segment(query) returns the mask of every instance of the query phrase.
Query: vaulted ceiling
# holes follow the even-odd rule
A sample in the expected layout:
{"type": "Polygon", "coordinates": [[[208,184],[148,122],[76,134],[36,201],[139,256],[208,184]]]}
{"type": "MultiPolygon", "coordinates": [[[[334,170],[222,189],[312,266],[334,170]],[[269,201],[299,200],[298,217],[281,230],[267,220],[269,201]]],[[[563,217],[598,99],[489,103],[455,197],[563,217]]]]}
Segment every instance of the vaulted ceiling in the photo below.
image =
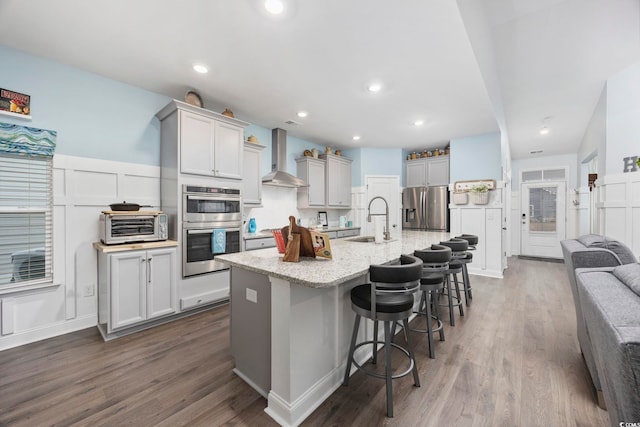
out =
{"type": "Polygon", "coordinates": [[[149,0],[96,2],[83,0],[0,0],[0,15],[4,24],[0,44],[179,99],[191,88],[200,93],[207,108],[220,111],[228,106],[239,118],[267,128],[282,127],[293,136],[336,147],[395,147],[419,149],[443,146],[451,139],[499,131],[506,132],[513,158],[528,157],[531,150],[542,150],[546,155],[576,152],[608,76],[640,59],[640,6],[638,0],[406,0],[399,2],[360,0],[285,0],[285,13],[275,16],[266,13],[261,0],[191,0],[187,1],[149,0]],[[208,74],[196,74],[191,67],[195,62],[208,66],[208,74]],[[372,82],[380,82],[381,90],[374,94],[367,89],[372,82]],[[544,123],[551,130],[545,137],[538,132],[544,123]],[[295,114],[303,110],[309,113],[304,119],[295,114]],[[421,126],[414,126],[416,120],[425,121],[421,126]]]}

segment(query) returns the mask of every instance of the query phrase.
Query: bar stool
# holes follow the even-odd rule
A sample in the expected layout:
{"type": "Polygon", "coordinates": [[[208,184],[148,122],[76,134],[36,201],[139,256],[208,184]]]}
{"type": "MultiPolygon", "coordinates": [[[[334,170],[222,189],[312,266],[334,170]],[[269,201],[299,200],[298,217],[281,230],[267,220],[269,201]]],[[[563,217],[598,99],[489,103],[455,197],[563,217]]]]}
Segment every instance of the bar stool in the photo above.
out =
{"type": "Polygon", "coordinates": [[[443,289],[445,280],[445,274],[449,268],[449,262],[451,259],[451,248],[440,245],[433,245],[429,248],[414,251],[414,255],[423,261],[422,277],[420,281],[421,299],[418,312],[415,314],[425,316],[426,324],[426,330],[412,328],[411,331],[428,334],[429,357],[435,359],[435,352],[433,340],[433,334],[438,331],[440,340],[444,342],[445,338],[442,319],[440,319],[437,298],[437,293],[443,289]],[[436,327],[432,327],[432,320],[436,320],[436,327]]]}
{"type": "MultiPolygon", "coordinates": [[[[453,307],[458,305],[460,316],[464,316],[464,311],[460,291],[459,282],[457,274],[462,274],[463,270],[463,264],[461,260],[466,257],[466,250],[468,247],[468,241],[461,239],[451,239],[447,241],[441,241],[440,245],[446,246],[450,248],[452,252],[452,257],[449,263],[449,269],[447,273],[447,290],[450,315],[450,322],[451,326],[455,326],[455,321],[453,311],[453,307]],[[452,277],[455,289],[455,296],[452,295],[451,282],[452,277]],[[455,303],[451,302],[455,299],[455,303]]],[[[469,305],[468,295],[465,288],[465,296],[466,304],[469,305]]]]}
{"type": "Polygon", "coordinates": [[[356,315],[343,384],[348,385],[352,365],[366,374],[378,378],[385,379],[386,385],[387,417],[393,417],[392,379],[403,377],[412,372],[415,386],[420,387],[418,372],[413,350],[410,339],[410,334],[407,334],[407,345],[406,349],[392,342],[392,324],[398,321],[402,321],[406,332],[409,328],[408,319],[413,313],[414,295],[420,289],[420,279],[422,275],[422,262],[419,258],[409,255],[401,255],[399,265],[371,265],[369,269],[370,283],[357,286],[351,290],[351,305],[356,315]],[[361,317],[371,319],[377,327],[378,320],[384,322],[385,374],[380,374],[358,363],[353,357],[356,349],[364,345],[372,345],[374,356],[377,350],[378,338],[376,333],[372,340],[364,341],[356,345],[356,341],[361,317]],[[410,359],[410,365],[406,371],[392,375],[391,354],[392,347],[398,349],[410,359]]]}
{"type": "MultiPolygon", "coordinates": [[[[467,267],[468,263],[472,262],[473,258],[473,254],[471,252],[467,252],[467,254],[465,258],[461,260],[463,263],[463,279],[466,286],[468,297],[470,301],[472,297],[470,278],[467,267]]],[[[470,234],[463,234],[459,236],[456,236],[456,239],[463,239],[468,241],[468,251],[475,251],[478,243],[478,236],[470,234]]]]}

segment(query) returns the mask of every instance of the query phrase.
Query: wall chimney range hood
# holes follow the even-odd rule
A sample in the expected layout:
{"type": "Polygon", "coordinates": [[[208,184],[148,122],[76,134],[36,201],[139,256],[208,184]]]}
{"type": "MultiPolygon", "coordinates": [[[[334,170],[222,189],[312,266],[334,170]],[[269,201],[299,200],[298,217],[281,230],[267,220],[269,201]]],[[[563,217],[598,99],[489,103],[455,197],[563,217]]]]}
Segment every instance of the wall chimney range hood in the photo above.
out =
{"type": "Polygon", "coordinates": [[[308,187],[308,184],[303,180],[286,172],[286,130],[278,128],[276,128],[272,130],[272,172],[266,175],[262,179],[263,186],[264,185],[293,188],[308,187]]]}

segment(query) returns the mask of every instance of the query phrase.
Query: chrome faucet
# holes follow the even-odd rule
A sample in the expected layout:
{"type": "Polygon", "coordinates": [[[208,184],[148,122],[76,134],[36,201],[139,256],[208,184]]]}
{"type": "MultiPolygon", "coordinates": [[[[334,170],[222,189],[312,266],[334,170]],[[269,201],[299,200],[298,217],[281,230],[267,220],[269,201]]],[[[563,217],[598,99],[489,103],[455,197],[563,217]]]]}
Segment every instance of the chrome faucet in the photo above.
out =
{"type": "Polygon", "coordinates": [[[388,203],[385,198],[380,196],[376,196],[371,199],[368,205],[368,211],[367,222],[372,222],[372,216],[378,216],[385,215],[385,230],[383,233],[383,240],[390,240],[391,238],[389,228],[389,207],[388,203]],[[371,214],[370,209],[372,202],[377,199],[381,199],[386,205],[386,209],[385,214],[371,214]]]}

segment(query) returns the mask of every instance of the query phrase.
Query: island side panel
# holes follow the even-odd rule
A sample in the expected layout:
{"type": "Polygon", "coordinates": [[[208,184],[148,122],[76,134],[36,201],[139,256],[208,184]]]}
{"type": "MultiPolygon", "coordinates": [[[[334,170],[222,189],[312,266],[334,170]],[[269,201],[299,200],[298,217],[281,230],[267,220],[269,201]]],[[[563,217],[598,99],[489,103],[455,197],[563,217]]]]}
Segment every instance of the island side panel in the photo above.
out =
{"type": "Polygon", "coordinates": [[[266,398],[271,387],[271,290],[268,276],[236,267],[231,267],[231,353],[235,360],[234,372],[242,378],[266,398]]]}
{"type": "Polygon", "coordinates": [[[272,384],[266,412],[282,425],[297,425],[301,422],[341,385],[344,372],[353,323],[355,316],[350,307],[349,295],[351,288],[365,281],[365,276],[328,288],[311,288],[294,284],[271,276],[272,306],[272,384]]]}

